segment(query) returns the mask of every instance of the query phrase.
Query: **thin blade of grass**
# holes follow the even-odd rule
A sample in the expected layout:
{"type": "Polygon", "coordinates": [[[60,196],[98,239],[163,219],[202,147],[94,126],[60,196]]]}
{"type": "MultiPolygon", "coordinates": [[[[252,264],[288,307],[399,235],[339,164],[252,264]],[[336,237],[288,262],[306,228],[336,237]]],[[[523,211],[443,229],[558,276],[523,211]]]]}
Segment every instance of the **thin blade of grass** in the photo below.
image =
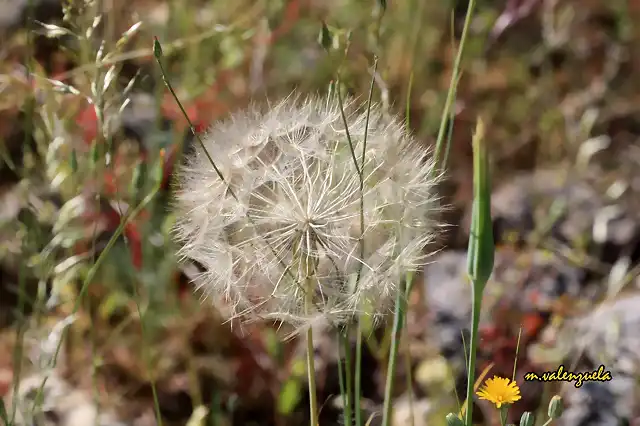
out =
{"type": "MultiPolygon", "coordinates": [[[[480,385],[484,380],[493,367],[495,363],[492,363],[485,367],[481,373],[475,381],[473,389],[474,389],[474,392],[477,391],[480,385]]],[[[460,409],[459,416],[464,417],[468,400],[465,400],[460,409]]]]}
{"type": "Polygon", "coordinates": [[[440,159],[440,154],[442,151],[446,133],[446,126],[454,100],[460,73],[465,43],[467,39],[472,16],[476,5],[476,0],[470,0],[469,2],[461,37],[459,48],[455,59],[449,86],[445,103],[440,122],[440,125],[436,141],[435,156],[435,160],[437,163],[440,159]]]}
{"type": "Polygon", "coordinates": [[[485,137],[483,120],[478,120],[475,132],[473,136],[474,179],[473,183],[474,191],[473,205],[467,264],[467,273],[472,285],[472,313],[468,365],[467,398],[466,426],[472,426],[472,417],[476,355],[478,343],[478,333],[483,292],[492,272],[494,263],[494,245],[491,212],[491,192],[489,162],[485,137]]]}
{"type": "Polygon", "coordinates": [[[392,421],[393,392],[395,377],[395,367],[397,360],[398,351],[402,334],[402,330],[406,316],[407,302],[405,289],[411,287],[413,282],[414,276],[414,272],[409,272],[404,280],[401,280],[400,288],[397,293],[393,327],[391,345],[387,370],[383,410],[383,415],[382,426],[390,426],[392,421]]]}

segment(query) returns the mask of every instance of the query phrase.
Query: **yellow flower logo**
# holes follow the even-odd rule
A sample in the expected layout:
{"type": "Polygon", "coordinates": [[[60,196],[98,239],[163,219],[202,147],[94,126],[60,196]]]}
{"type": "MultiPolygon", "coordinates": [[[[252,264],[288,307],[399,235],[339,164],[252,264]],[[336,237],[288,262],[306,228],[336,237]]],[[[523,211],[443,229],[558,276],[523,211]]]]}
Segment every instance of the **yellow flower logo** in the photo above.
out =
{"type": "Polygon", "coordinates": [[[477,393],[480,399],[487,400],[495,404],[499,410],[503,404],[511,404],[521,399],[520,390],[515,381],[505,378],[496,376],[487,380],[482,388],[477,393]]]}

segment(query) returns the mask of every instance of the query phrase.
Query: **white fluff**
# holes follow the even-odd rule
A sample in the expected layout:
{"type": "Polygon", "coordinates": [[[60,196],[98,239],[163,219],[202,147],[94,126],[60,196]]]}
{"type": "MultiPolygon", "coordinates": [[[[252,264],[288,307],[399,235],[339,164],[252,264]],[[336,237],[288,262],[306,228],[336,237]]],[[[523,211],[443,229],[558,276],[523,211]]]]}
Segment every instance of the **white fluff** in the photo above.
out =
{"type": "Polygon", "coordinates": [[[254,106],[214,126],[203,138],[205,148],[224,177],[222,182],[200,145],[180,172],[175,205],[177,216],[175,234],[182,247],[179,253],[183,259],[193,259],[207,268],[196,283],[214,301],[231,305],[236,316],[270,318],[302,327],[321,317],[335,323],[350,320],[354,315],[371,314],[377,318],[391,312],[398,283],[405,272],[420,269],[427,261],[423,248],[436,236],[435,213],[440,209],[434,187],[440,178],[428,153],[409,136],[399,121],[387,122],[377,105],[371,105],[368,132],[366,127],[367,106],[350,102],[344,107],[354,153],[365,178],[362,192],[340,108],[335,98],[297,98],[292,95],[265,112],[254,106]],[[360,249],[361,221],[361,196],[364,201],[364,254],[360,249]],[[313,310],[304,304],[307,292],[313,293],[313,310]],[[363,168],[360,163],[367,133],[363,168]],[[360,282],[354,283],[360,271],[360,282]]]}

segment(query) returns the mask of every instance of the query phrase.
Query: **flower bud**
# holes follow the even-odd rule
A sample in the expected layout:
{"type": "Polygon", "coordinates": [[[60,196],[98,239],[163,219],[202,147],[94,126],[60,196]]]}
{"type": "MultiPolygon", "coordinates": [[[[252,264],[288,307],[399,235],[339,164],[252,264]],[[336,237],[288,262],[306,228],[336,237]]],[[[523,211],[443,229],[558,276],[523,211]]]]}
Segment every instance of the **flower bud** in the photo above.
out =
{"type": "Polygon", "coordinates": [[[533,426],[535,422],[535,420],[534,415],[530,412],[524,412],[521,417],[520,420],[520,426],[533,426]]]}
{"type": "Polygon", "coordinates": [[[563,407],[562,398],[558,395],[554,395],[551,400],[548,407],[548,416],[552,419],[557,419],[561,417],[563,411],[563,407]]]}
{"type": "Polygon", "coordinates": [[[453,413],[448,413],[446,417],[447,426],[464,426],[464,424],[460,418],[456,415],[453,413]]]}

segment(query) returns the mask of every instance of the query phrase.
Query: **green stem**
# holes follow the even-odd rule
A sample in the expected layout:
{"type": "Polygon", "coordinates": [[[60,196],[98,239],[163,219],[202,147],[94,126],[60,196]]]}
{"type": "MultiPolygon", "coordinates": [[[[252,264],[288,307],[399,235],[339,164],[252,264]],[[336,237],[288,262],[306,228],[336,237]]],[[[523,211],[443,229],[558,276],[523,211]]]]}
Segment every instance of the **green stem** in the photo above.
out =
{"type": "Polygon", "coordinates": [[[352,371],[353,373],[352,364],[352,354],[350,342],[351,330],[351,326],[348,325],[343,336],[343,341],[345,353],[345,371],[347,399],[347,405],[345,413],[345,424],[351,425],[352,413],[353,407],[355,407],[354,402],[353,380],[352,371]]]}
{"type": "Polygon", "coordinates": [[[398,351],[402,334],[402,330],[406,314],[406,304],[407,300],[405,291],[405,287],[410,288],[412,284],[413,277],[413,273],[408,273],[406,280],[401,280],[400,287],[397,292],[396,299],[396,307],[394,315],[394,319],[391,344],[386,375],[386,380],[384,400],[382,426],[390,426],[392,421],[392,409],[393,391],[395,376],[395,368],[397,360],[398,351]]]}
{"type": "Polygon", "coordinates": [[[362,332],[361,321],[358,321],[356,339],[356,348],[355,371],[355,399],[353,404],[355,415],[355,426],[362,426],[362,420],[361,403],[362,393],[361,386],[362,382],[361,378],[362,364],[362,332]]]}
{"type": "Polygon", "coordinates": [[[349,356],[347,350],[347,345],[349,344],[348,335],[348,329],[340,333],[338,340],[339,345],[338,350],[338,370],[340,390],[343,403],[343,408],[344,424],[351,424],[351,399],[350,368],[349,356]],[[343,347],[344,351],[345,364],[342,363],[343,355],[343,347]]]}
{"type": "MultiPolygon", "coordinates": [[[[307,346],[306,350],[307,362],[308,386],[309,392],[310,422],[311,426],[319,426],[318,418],[317,394],[315,376],[315,353],[313,341],[313,331],[310,325],[306,333],[307,346]]],[[[312,293],[311,289],[307,285],[305,297],[305,310],[309,313],[313,306],[312,293]]]]}
{"type": "Polygon", "coordinates": [[[436,162],[440,162],[440,155],[445,136],[447,127],[446,125],[450,117],[450,112],[455,98],[457,85],[459,78],[463,52],[472,15],[475,8],[476,2],[475,0],[469,0],[466,16],[458,50],[455,60],[445,103],[440,122],[434,157],[436,162]]]}
{"type": "Polygon", "coordinates": [[[505,405],[501,407],[500,412],[500,418],[501,426],[506,426],[507,422],[508,410],[508,405],[505,405]]]}
{"type": "MultiPolygon", "coordinates": [[[[468,364],[468,378],[466,399],[465,424],[468,426],[472,426],[473,396],[475,380],[476,356],[478,341],[478,332],[480,315],[482,298],[482,292],[476,291],[475,289],[477,283],[473,283],[472,290],[473,301],[472,308],[472,320],[471,324],[470,349],[468,364]]],[[[483,288],[484,286],[479,287],[483,288]]]]}

